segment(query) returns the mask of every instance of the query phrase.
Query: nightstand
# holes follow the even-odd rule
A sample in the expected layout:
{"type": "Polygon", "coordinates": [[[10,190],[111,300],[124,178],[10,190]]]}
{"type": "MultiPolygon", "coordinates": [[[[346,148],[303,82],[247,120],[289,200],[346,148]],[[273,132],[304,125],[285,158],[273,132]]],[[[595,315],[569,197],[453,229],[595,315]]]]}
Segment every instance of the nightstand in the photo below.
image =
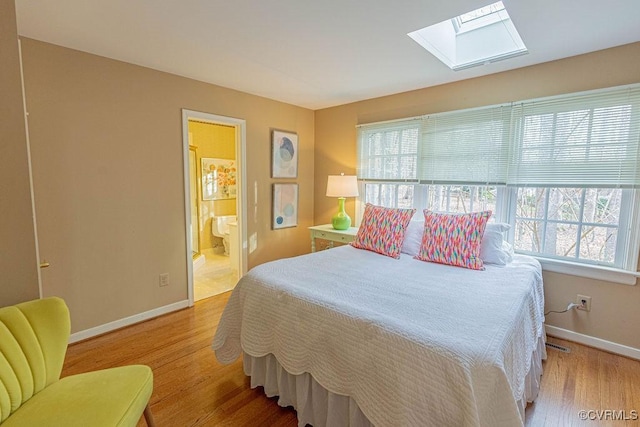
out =
{"type": "Polygon", "coordinates": [[[315,239],[317,238],[330,241],[330,247],[333,247],[334,242],[347,243],[351,243],[355,238],[359,227],[351,227],[346,230],[335,230],[331,224],[326,224],[309,227],[311,240],[311,251],[315,253],[316,249],[315,239]]]}

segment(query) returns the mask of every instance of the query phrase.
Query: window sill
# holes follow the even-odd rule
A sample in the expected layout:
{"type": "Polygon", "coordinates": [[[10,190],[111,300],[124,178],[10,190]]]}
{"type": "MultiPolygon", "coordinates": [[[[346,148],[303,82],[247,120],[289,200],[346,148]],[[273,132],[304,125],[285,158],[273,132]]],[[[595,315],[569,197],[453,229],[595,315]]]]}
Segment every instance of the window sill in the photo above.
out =
{"type": "Polygon", "coordinates": [[[544,271],[559,273],[616,283],[628,285],[636,285],[637,278],[640,277],[640,272],[633,272],[621,269],[601,266],[581,264],[545,258],[536,257],[541,264],[544,271]]]}

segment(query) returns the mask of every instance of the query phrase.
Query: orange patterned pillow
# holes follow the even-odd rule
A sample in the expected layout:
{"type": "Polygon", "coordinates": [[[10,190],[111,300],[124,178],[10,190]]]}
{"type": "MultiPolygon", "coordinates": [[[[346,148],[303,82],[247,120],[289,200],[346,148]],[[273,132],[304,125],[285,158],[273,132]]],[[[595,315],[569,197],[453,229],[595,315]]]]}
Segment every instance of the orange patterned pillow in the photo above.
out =
{"type": "Polygon", "coordinates": [[[416,209],[388,208],[377,206],[367,203],[365,209],[362,222],[359,228],[355,239],[351,244],[353,247],[372,251],[394,258],[399,258],[407,227],[416,209]]]}
{"type": "Polygon", "coordinates": [[[449,214],[435,213],[424,209],[425,225],[420,252],[414,258],[419,260],[439,263],[479,270],[484,270],[484,265],[480,255],[481,242],[487,222],[491,215],[492,211],[486,211],[467,214],[449,214]]]}

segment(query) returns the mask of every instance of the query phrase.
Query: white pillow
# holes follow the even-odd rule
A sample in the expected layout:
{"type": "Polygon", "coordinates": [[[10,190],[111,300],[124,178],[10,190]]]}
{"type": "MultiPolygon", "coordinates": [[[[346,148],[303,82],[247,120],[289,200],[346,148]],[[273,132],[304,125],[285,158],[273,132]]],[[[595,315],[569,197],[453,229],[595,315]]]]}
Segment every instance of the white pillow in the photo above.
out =
{"type": "Polygon", "coordinates": [[[401,252],[412,256],[416,256],[419,253],[422,241],[422,238],[424,230],[424,220],[411,220],[406,230],[401,252]]]}
{"type": "Polygon", "coordinates": [[[514,253],[514,249],[512,245],[508,242],[507,241],[503,241],[502,248],[502,250],[508,254],[509,261],[507,262],[511,262],[513,259],[514,253]]]}
{"type": "Polygon", "coordinates": [[[504,223],[489,223],[486,227],[481,243],[480,256],[484,263],[499,265],[505,265],[512,261],[513,255],[513,250],[508,242],[505,242],[503,233],[509,229],[511,225],[504,223]]]}
{"type": "MultiPolygon", "coordinates": [[[[510,225],[505,223],[487,223],[481,244],[480,257],[484,263],[498,265],[505,265],[511,262],[513,257],[513,249],[510,244],[503,239],[503,232],[510,230],[510,225]]],[[[418,220],[412,220],[408,225],[402,247],[401,252],[415,257],[420,251],[424,229],[424,221],[418,220]]]]}
{"type": "Polygon", "coordinates": [[[489,230],[501,232],[505,232],[509,230],[511,228],[510,224],[506,223],[487,223],[486,228],[485,230],[489,230]]]}

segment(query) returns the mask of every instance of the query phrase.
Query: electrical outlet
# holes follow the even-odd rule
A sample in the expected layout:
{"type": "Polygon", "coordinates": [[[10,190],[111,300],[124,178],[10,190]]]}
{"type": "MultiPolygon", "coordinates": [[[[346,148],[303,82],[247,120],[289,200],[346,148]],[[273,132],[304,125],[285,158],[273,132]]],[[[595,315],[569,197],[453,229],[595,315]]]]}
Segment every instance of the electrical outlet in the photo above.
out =
{"type": "Polygon", "coordinates": [[[579,304],[578,305],[577,309],[589,312],[591,309],[591,297],[589,296],[582,295],[578,294],[576,298],[576,304],[579,304]]]}
{"type": "Polygon", "coordinates": [[[169,273],[163,273],[159,275],[159,286],[162,287],[168,286],[170,283],[170,278],[169,273]]]}

